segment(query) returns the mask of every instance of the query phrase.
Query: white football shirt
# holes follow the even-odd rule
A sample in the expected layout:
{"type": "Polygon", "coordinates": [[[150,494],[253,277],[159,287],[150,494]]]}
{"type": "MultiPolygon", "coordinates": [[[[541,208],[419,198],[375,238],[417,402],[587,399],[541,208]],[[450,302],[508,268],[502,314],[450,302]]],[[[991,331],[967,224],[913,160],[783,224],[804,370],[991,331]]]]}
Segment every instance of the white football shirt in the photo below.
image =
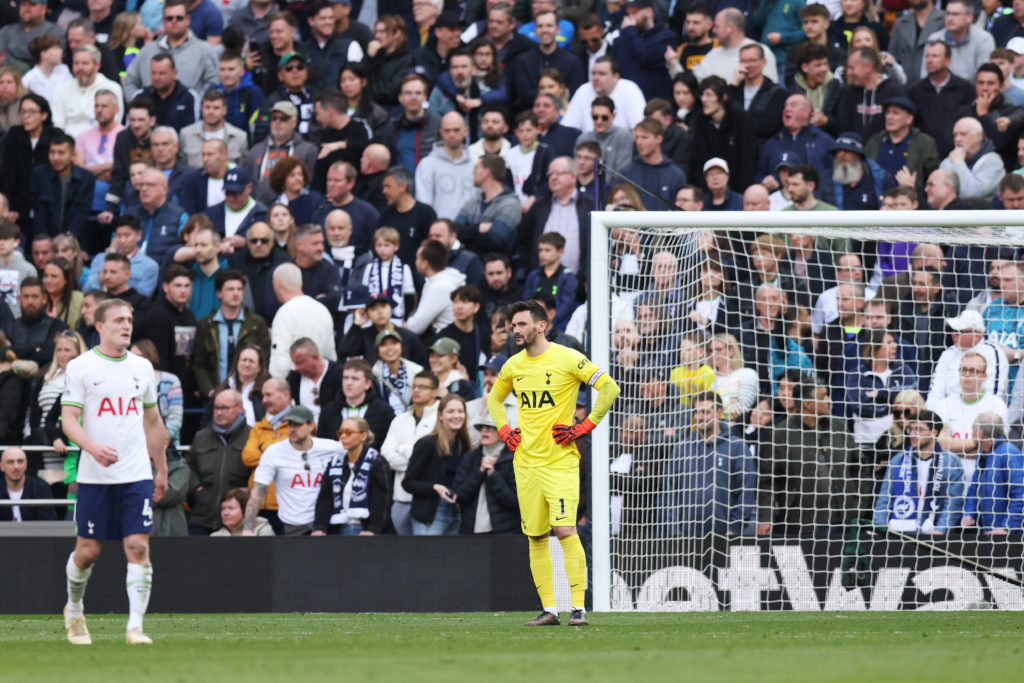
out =
{"type": "Polygon", "coordinates": [[[103,356],[96,347],[72,360],[67,367],[67,388],[62,398],[62,405],[72,405],[82,408],[82,425],[89,437],[100,444],[111,445],[117,449],[118,461],[108,467],[101,466],[85,449],[81,454],[78,470],[78,482],[92,484],[119,484],[152,479],[152,469],[147,446],[144,424],[144,408],[157,405],[155,374],[152,365],[142,357],[129,353],[119,359],[103,356]]]}
{"type": "Polygon", "coordinates": [[[346,450],[339,442],[313,436],[311,448],[307,451],[301,451],[292,446],[288,439],[272,444],[266,448],[254,473],[254,482],[263,485],[275,484],[280,520],[286,524],[295,525],[309,524],[314,521],[316,503],[323,474],[333,457],[345,454],[346,450]]]}

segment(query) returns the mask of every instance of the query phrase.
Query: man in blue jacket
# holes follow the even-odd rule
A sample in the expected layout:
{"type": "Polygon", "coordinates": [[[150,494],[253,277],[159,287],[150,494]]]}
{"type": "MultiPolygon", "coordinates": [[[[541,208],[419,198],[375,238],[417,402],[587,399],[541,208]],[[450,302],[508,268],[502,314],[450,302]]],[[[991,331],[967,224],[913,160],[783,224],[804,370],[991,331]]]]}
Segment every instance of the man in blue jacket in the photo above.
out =
{"type": "Polygon", "coordinates": [[[721,407],[718,395],[710,390],[695,396],[692,401],[693,427],[676,447],[666,467],[658,503],[660,531],[662,535],[703,537],[708,532],[732,536],[740,534],[745,523],[754,519],[757,488],[757,467],[740,439],[735,438],[720,420],[721,407]]]}
{"type": "MultiPolygon", "coordinates": [[[[661,150],[665,127],[656,119],[648,116],[633,128],[633,135],[638,157],[621,169],[621,174],[634,183],[663,198],[670,205],[681,187],[687,184],[686,174],[677,166],[665,158],[661,150]]],[[[640,195],[649,210],[663,210],[667,207],[640,195]]]]}
{"type": "Polygon", "coordinates": [[[653,0],[630,0],[625,7],[627,15],[622,21],[620,34],[610,49],[621,65],[621,77],[636,82],[647,99],[660,98],[672,101],[672,84],[665,60],[666,49],[671,46],[675,48],[677,41],[668,27],[661,23],[656,23],[654,17],[653,0]]]}
{"type": "MultiPolygon", "coordinates": [[[[90,213],[95,186],[95,176],[90,172],[73,164],[74,140],[65,133],[56,132],[51,139],[49,151],[49,163],[37,166],[32,172],[30,187],[35,235],[55,235],[67,230],[83,242],[90,213]]],[[[9,169],[9,172],[24,172],[24,169],[9,169]]]]}
{"type": "Polygon", "coordinates": [[[967,527],[975,526],[984,533],[995,535],[1011,533],[1021,533],[1024,520],[1024,457],[1018,447],[1006,439],[1002,420],[996,413],[986,412],[979,414],[974,423],[974,431],[978,440],[978,466],[968,487],[962,526],[967,527]]]}
{"type": "Polygon", "coordinates": [[[143,174],[138,184],[140,204],[126,209],[125,213],[139,219],[142,230],[141,250],[159,264],[168,251],[179,244],[179,237],[189,216],[180,206],[168,200],[168,182],[163,172],[156,169],[148,169],[143,174]]]}

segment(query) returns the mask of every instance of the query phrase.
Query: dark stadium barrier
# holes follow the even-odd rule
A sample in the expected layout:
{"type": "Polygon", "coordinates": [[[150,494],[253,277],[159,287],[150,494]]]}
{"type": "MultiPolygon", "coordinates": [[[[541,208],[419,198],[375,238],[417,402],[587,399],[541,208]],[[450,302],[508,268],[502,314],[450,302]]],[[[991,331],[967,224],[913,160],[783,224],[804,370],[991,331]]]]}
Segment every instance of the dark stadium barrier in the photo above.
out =
{"type": "MultiPolygon", "coordinates": [[[[536,609],[539,601],[529,572],[527,543],[524,536],[495,536],[335,538],[153,538],[154,587],[149,612],[384,612],[527,611],[536,609]]],[[[4,538],[0,555],[0,573],[4,584],[0,594],[0,614],[50,613],[58,616],[65,602],[65,565],[74,543],[72,538],[4,538]]],[[[119,543],[106,543],[88,586],[85,601],[88,613],[127,613],[124,554],[119,543]]]]}
{"type": "Polygon", "coordinates": [[[923,536],[906,540],[883,536],[853,538],[753,540],[717,538],[694,551],[693,542],[686,543],[686,557],[699,557],[698,566],[684,566],[672,560],[683,556],[681,539],[635,540],[612,540],[619,564],[612,567],[611,605],[614,610],[660,611],[893,610],[1024,609],[1024,593],[1021,582],[1024,571],[1024,543],[1020,537],[977,537],[972,533],[947,537],[923,536]]]}

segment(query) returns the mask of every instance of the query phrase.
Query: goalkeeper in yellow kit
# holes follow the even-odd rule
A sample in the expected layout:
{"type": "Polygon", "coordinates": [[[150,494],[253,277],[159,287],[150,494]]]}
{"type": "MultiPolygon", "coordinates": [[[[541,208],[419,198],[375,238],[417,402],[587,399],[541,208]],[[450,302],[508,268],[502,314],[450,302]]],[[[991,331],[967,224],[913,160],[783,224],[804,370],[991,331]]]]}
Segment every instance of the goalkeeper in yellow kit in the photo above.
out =
{"type": "Polygon", "coordinates": [[[555,606],[553,568],[548,542],[549,532],[554,531],[563,549],[566,572],[572,595],[572,612],[568,625],[579,626],[588,624],[584,603],[586,584],[586,561],[583,547],[576,532],[577,509],[580,487],[579,465],[580,453],[574,441],[590,432],[607,413],[620,391],[618,385],[583,354],[548,340],[545,334],[549,324],[546,309],[537,301],[521,301],[509,308],[515,344],[522,350],[506,362],[488,397],[488,409],[507,447],[515,453],[514,466],[523,532],[529,537],[530,567],[544,611],[527,626],[560,625],[560,620],[555,606]],[[599,390],[594,409],[582,423],[572,426],[581,381],[599,390]],[[508,424],[503,401],[512,390],[517,397],[519,428],[514,430],[508,424]]]}

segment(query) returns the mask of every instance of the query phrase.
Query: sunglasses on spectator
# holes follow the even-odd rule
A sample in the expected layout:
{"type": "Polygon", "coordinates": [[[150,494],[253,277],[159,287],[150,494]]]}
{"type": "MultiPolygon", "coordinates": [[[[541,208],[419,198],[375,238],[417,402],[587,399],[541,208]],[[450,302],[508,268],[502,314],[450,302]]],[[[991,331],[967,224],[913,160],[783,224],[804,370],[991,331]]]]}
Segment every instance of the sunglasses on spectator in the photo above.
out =
{"type": "Polygon", "coordinates": [[[270,238],[253,237],[247,240],[249,244],[270,244],[270,238]]]}
{"type": "Polygon", "coordinates": [[[611,117],[608,115],[596,115],[596,114],[591,116],[592,120],[595,121],[606,121],[610,120],[611,117]]]}
{"type": "Polygon", "coordinates": [[[283,115],[272,115],[270,118],[271,121],[281,122],[290,120],[290,117],[283,115]]]}
{"type": "Polygon", "coordinates": [[[362,432],[358,430],[346,429],[339,429],[338,434],[340,436],[351,436],[362,432]]]}
{"type": "Polygon", "coordinates": [[[301,64],[289,64],[284,67],[285,72],[302,71],[306,69],[305,65],[301,64]]]}
{"type": "Polygon", "coordinates": [[[163,21],[168,22],[184,22],[186,19],[186,15],[166,15],[163,17],[163,21]]]}
{"type": "Polygon", "coordinates": [[[903,409],[898,409],[893,411],[893,415],[899,419],[909,419],[914,418],[918,415],[916,410],[903,409]]]}

